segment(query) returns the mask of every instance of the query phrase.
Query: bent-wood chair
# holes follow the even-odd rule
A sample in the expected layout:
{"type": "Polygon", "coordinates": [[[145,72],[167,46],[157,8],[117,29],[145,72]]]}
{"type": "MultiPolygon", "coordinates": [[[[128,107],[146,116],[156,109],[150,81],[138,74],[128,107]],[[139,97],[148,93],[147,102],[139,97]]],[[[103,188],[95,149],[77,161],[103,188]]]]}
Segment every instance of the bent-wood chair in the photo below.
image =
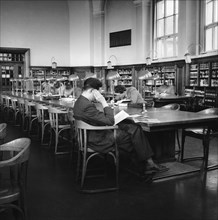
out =
{"type": "Polygon", "coordinates": [[[93,126],[84,122],[80,120],[75,120],[75,126],[76,132],[79,148],[78,153],[77,174],[77,180],[79,176],[79,174],[81,161],[82,159],[82,167],[81,180],[80,187],[82,192],[92,193],[96,193],[110,191],[114,191],[119,189],[119,180],[118,182],[119,174],[119,155],[118,148],[116,140],[116,134],[118,126],[93,126]],[[105,154],[92,150],[89,145],[88,136],[88,132],[92,130],[92,131],[113,130],[114,134],[114,139],[115,141],[113,150],[107,153],[108,154],[112,156],[116,167],[116,182],[114,187],[101,188],[93,189],[84,189],[84,183],[87,169],[88,163],[94,156],[103,156],[103,158],[106,154],[105,154]]]}
{"type": "MultiPolygon", "coordinates": [[[[209,170],[216,169],[218,168],[218,164],[209,166],[208,165],[209,151],[209,147],[211,138],[218,137],[218,130],[217,123],[215,126],[211,127],[203,127],[195,128],[183,129],[182,132],[182,138],[181,155],[181,159],[180,157],[181,162],[203,159],[203,163],[202,166],[204,170],[209,170]],[[184,152],[185,138],[188,136],[194,138],[196,138],[202,140],[203,150],[203,156],[197,156],[184,158],[184,152]]],[[[218,108],[208,108],[197,113],[200,114],[207,114],[218,115],[218,108]]]]}
{"type": "Polygon", "coordinates": [[[0,186],[0,209],[3,211],[9,209],[13,209],[16,219],[19,215],[23,219],[27,219],[27,207],[26,198],[27,176],[27,169],[30,149],[29,149],[31,141],[29,138],[19,138],[4,144],[0,146],[0,152],[3,154],[1,158],[0,165],[1,177],[0,186]]]}

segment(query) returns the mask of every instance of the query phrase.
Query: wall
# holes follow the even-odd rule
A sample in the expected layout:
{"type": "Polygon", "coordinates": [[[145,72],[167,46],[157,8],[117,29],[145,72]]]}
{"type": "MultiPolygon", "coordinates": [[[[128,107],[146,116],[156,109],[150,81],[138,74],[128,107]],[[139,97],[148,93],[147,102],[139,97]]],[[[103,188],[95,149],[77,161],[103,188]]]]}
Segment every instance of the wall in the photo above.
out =
{"type": "Polygon", "coordinates": [[[68,1],[69,8],[69,12],[70,34],[70,49],[71,53],[70,58],[70,65],[73,66],[88,66],[92,65],[92,58],[91,54],[92,46],[91,41],[92,37],[91,32],[91,21],[92,23],[90,8],[90,4],[89,0],[77,1],[72,1],[68,1]]]}
{"type": "Polygon", "coordinates": [[[37,66],[41,66],[45,65],[50,66],[52,57],[54,57],[59,67],[60,66],[69,66],[70,62],[69,31],[69,18],[67,1],[60,0],[52,1],[39,1],[0,1],[0,47],[30,48],[31,56],[31,60],[30,65],[37,66]]]}

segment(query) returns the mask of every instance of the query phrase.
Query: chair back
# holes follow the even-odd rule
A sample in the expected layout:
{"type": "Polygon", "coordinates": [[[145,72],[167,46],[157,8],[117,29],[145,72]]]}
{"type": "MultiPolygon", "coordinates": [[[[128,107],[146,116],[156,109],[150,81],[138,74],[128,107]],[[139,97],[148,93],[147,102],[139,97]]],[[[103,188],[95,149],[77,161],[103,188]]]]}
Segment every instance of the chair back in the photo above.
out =
{"type": "Polygon", "coordinates": [[[26,193],[27,183],[27,169],[30,151],[30,147],[31,141],[29,138],[18,138],[2,145],[0,145],[1,160],[0,163],[0,169],[4,169],[3,175],[1,181],[5,183],[4,186],[4,190],[2,194],[0,194],[0,205],[2,205],[6,208],[12,208],[19,211],[22,215],[23,219],[27,219],[26,193]],[[10,183],[8,183],[8,178],[9,176],[10,183]]]}
{"type": "Polygon", "coordinates": [[[31,108],[35,107],[35,103],[32,102],[27,100],[24,100],[25,108],[25,114],[29,116],[30,117],[31,117],[33,113],[33,109],[31,108]]]}
{"type": "Polygon", "coordinates": [[[160,108],[171,110],[180,110],[180,105],[176,103],[171,103],[173,104],[168,104],[164,106],[163,106],[160,108]]]}
{"type": "Polygon", "coordinates": [[[25,113],[25,108],[24,99],[22,98],[18,98],[18,104],[19,112],[23,114],[25,113]]]}
{"type": "Polygon", "coordinates": [[[58,127],[61,123],[59,115],[61,115],[66,114],[67,116],[67,112],[68,111],[64,110],[54,107],[49,106],[48,108],[49,116],[50,123],[51,127],[56,128],[54,129],[58,129],[58,127]]]}
{"type": "Polygon", "coordinates": [[[15,98],[11,98],[11,102],[13,110],[16,111],[18,106],[17,101],[17,99],[15,98]]]}
{"type": "Polygon", "coordinates": [[[44,122],[45,116],[44,114],[46,113],[44,112],[48,110],[48,107],[39,103],[36,103],[35,108],[36,106],[36,112],[38,120],[38,122],[44,122]]]}
{"type": "Polygon", "coordinates": [[[6,136],[7,124],[5,123],[1,123],[0,126],[0,141],[3,140],[4,142],[4,139],[6,136]]]}
{"type": "Polygon", "coordinates": [[[87,131],[94,130],[109,130],[113,129],[114,130],[114,134],[115,140],[116,142],[116,131],[118,128],[118,126],[94,126],[87,123],[81,120],[75,120],[75,124],[76,134],[80,150],[84,150],[82,149],[87,148],[88,143],[87,136],[87,131]]]}
{"type": "Polygon", "coordinates": [[[29,157],[30,149],[29,149],[31,142],[32,141],[28,138],[18,138],[2,145],[0,145],[0,152],[13,152],[12,157],[6,160],[0,161],[0,168],[4,167],[8,167],[23,163],[27,161],[28,161],[29,157]]]}

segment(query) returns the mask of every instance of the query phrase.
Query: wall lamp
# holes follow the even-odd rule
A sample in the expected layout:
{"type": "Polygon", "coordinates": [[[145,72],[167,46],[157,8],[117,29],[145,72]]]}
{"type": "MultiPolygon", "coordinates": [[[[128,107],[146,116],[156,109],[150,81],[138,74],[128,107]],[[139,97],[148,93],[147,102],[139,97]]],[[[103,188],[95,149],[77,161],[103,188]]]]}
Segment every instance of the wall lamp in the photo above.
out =
{"type": "Polygon", "coordinates": [[[155,50],[151,50],[148,54],[148,56],[146,58],[146,65],[151,65],[152,62],[152,58],[154,60],[158,58],[156,58],[157,56],[157,51],[155,50]],[[156,56],[153,55],[156,54],[156,56]]]}
{"type": "Polygon", "coordinates": [[[203,54],[204,52],[203,53],[203,48],[201,44],[195,44],[193,43],[189,45],[187,49],[187,51],[184,56],[185,58],[185,62],[187,63],[191,63],[191,52],[192,52],[194,51],[190,49],[194,46],[195,46],[195,54],[203,54]],[[200,47],[200,51],[199,49],[200,47]]]}
{"type": "Polygon", "coordinates": [[[56,62],[54,57],[51,58],[51,63],[52,69],[56,69],[57,67],[57,62],[56,62]]]}
{"type": "Polygon", "coordinates": [[[109,58],[108,62],[107,63],[107,69],[113,69],[114,67],[113,66],[117,64],[117,57],[115,55],[111,55],[109,58]],[[113,60],[113,64],[112,66],[112,62],[113,60]]]}

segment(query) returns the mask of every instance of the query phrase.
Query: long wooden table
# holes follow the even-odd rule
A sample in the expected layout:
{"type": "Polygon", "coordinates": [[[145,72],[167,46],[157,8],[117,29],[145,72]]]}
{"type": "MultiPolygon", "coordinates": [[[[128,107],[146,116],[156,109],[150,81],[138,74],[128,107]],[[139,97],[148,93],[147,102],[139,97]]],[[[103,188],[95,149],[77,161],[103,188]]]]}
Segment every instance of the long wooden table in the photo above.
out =
{"type": "MultiPolygon", "coordinates": [[[[199,113],[190,112],[182,111],[178,111],[168,110],[160,108],[150,108],[146,112],[142,114],[142,109],[138,108],[122,107],[123,108],[116,107],[115,111],[124,110],[131,115],[134,114],[141,114],[146,116],[144,121],[140,123],[143,129],[148,137],[153,150],[155,155],[155,159],[160,162],[170,162],[175,161],[175,130],[182,128],[186,128],[202,126],[209,126],[213,125],[218,122],[218,116],[210,115],[203,115],[199,113]]],[[[30,95],[23,96],[23,98],[33,101],[36,101],[47,104],[67,108],[73,108],[73,102],[64,102],[61,100],[46,100],[41,97],[34,96],[30,95]]],[[[21,97],[20,95],[15,97],[21,97]]]]}

